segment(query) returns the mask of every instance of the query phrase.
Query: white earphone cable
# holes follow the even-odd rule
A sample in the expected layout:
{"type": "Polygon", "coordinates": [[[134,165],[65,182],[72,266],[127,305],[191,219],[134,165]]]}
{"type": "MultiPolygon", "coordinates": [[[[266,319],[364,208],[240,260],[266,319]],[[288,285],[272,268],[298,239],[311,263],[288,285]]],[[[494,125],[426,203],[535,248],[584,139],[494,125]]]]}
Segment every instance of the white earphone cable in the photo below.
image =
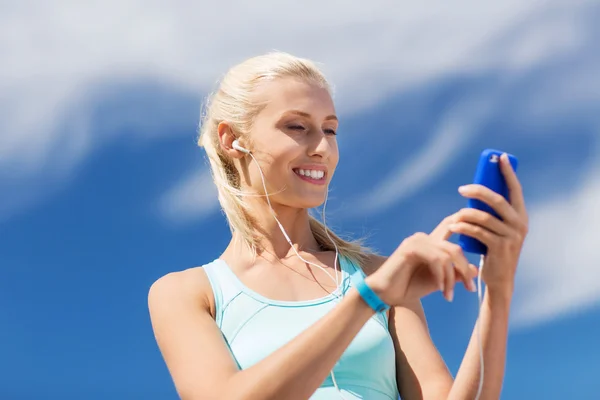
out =
{"type": "MultiPolygon", "coordinates": [[[[343,280],[343,275],[340,271],[340,278],[338,278],[337,262],[339,257],[339,251],[335,242],[330,235],[327,226],[326,228],[325,212],[328,196],[328,189],[326,193],[326,198],[322,210],[322,215],[323,223],[325,227],[325,231],[328,237],[333,244],[336,252],[334,262],[335,278],[321,266],[306,260],[299,254],[276,215],[272,207],[270,200],[270,196],[267,190],[265,179],[260,165],[254,156],[250,151],[243,151],[247,154],[251,156],[253,160],[258,166],[269,209],[272,215],[276,221],[283,235],[297,256],[303,261],[320,269],[330,277],[336,283],[336,291],[333,292],[338,302],[344,294],[343,289],[340,291],[341,280],[343,280]]],[[[477,334],[480,357],[480,376],[478,389],[475,400],[479,400],[483,389],[484,373],[484,362],[483,347],[481,335],[481,324],[480,317],[482,305],[482,292],[481,277],[484,265],[485,256],[481,255],[479,266],[478,279],[477,286],[478,302],[477,334]]],[[[337,383],[333,370],[332,368],[331,373],[332,381],[341,398],[346,400],[337,383]]]]}
{"type": "MultiPolygon", "coordinates": [[[[325,230],[328,237],[333,244],[335,248],[336,252],[336,256],[334,260],[334,268],[336,275],[336,282],[338,278],[337,263],[339,251],[335,242],[331,237],[329,233],[329,230],[326,225],[325,211],[328,198],[328,193],[329,191],[327,187],[326,198],[322,210],[322,215],[323,225],[325,226],[325,230]]],[[[337,383],[333,369],[330,372],[333,384],[341,398],[344,400],[347,400],[340,389],[337,383]]],[[[342,298],[344,295],[344,288],[342,287],[340,294],[342,298]]],[[[340,273],[341,277],[339,278],[343,280],[343,274],[340,273]]],[[[337,297],[339,302],[340,297],[337,297]]]]}
{"type": "Polygon", "coordinates": [[[482,287],[481,283],[482,279],[481,277],[484,266],[485,260],[485,256],[481,254],[480,258],[478,276],[477,288],[478,300],[478,315],[476,323],[477,325],[477,335],[479,348],[480,362],[480,376],[478,390],[476,395],[475,400],[479,400],[482,392],[484,379],[484,360],[483,347],[481,335],[481,320],[480,320],[482,304],[482,287]]]}
{"type": "MultiPolygon", "coordinates": [[[[250,155],[258,167],[270,212],[276,221],[282,233],[293,250],[298,257],[307,264],[315,266],[320,269],[330,277],[336,283],[336,290],[332,292],[338,301],[344,294],[343,288],[340,289],[343,279],[343,275],[340,271],[340,278],[338,279],[337,263],[339,256],[339,251],[335,242],[331,237],[325,223],[325,210],[328,197],[328,189],[326,193],[326,197],[322,212],[323,222],[327,236],[334,245],[336,253],[334,261],[335,278],[321,266],[306,260],[298,253],[293,244],[279,220],[278,220],[272,207],[266,185],[265,179],[260,165],[254,156],[250,151],[244,151],[246,154],[250,155]]],[[[347,400],[343,395],[337,383],[333,369],[332,369],[330,373],[334,386],[342,399],[347,400]]],[[[239,151],[241,146],[237,145],[239,151]]]]}
{"type": "MultiPolygon", "coordinates": [[[[276,216],[271,204],[268,191],[267,192],[266,184],[262,170],[259,163],[255,158],[252,153],[248,152],[248,153],[252,158],[258,166],[262,182],[265,192],[265,196],[271,213],[278,225],[287,242],[289,243],[292,249],[299,258],[306,263],[314,266],[320,269],[325,273],[335,282],[336,286],[336,291],[339,287],[339,283],[337,277],[337,269],[336,272],[336,276],[335,278],[327,271],[319,265],[306,260],[298,253],[293,244],[282,225],[276,216]]],[[[337,249],[336,245],[336,261],[338,257],[337,249]]],[[[336,297],[340,294],[335,293],[336,297]]]]}

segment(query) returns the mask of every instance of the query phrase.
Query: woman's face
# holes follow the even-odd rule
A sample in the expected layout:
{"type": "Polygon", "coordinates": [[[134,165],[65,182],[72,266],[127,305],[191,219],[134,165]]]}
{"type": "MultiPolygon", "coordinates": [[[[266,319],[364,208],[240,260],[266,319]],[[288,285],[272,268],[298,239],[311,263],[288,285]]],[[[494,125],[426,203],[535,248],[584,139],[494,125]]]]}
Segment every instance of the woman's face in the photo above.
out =
{"type": "MultiPolygon", "coordinates": [[[[270,197],[271,202],[295,208],[310,208],[319,206],[324,202],[328,185],[331,180],[339,159],[336,135],[338,123],[332,98],[325,88],[293,78],[286,78],[264,83],[255,94],[257,101],[267,104],[256,117],[252,129],[249,134],[253,145],[251,149],[253,154],[259,162],[263,171],[268,191],[273,194],[285,187],[285,190],[270,197]]],[[[246,160],[248,168],[247,177],[242,173],[241,181],[243,186],[251,186],[254,192],[265,193],[256,163],[247,155],[246,160]]]]}

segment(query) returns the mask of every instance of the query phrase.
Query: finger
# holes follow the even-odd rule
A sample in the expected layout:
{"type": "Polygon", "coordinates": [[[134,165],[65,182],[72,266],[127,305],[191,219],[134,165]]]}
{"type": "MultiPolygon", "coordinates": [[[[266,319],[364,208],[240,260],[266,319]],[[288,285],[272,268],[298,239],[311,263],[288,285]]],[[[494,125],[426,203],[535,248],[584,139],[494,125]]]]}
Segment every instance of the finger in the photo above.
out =
{"type": "MultiPolygon", "coordinates": [[[[464,282],[464,278],[459,276],[458,279],[459,279],[463,280],[463,284],[467,290],[473,292],[477,292],[477,285],[475,279],[478,275],[478,269],[475,265],[471,264],[470,263],[468,267],[470,272],[474,278],[468,280],[469,284],[464,282]]],[[[459,274],[458,270],[455,269],[457,275],[459,274]]]]}
{"type": "Polygon", "coordinates": [[[473,264],[469,264],[469,268],[473,276],[476,277],[479,275],[479,271],[478,267],[473,264]]]}
{"type": "Polygon", "coordinates": [[[431,250],[427,251],[427,256],[422,258],[424,262],[418,267],[428,269],[428,273],[432,275],[434,283],[441,293],[445,295],[446,289],[445,277],[445,273],[444,268],[440,260],[432,256],[431,250]]]}
{"type": "Polygon", "coordinates": [[[442,293],[445,291],[445,284],[444,269],[441,262],[435,257],[435,247],[433,244],[429,235],[423,234],[416,234],[411,237],[414,243],[412,254],[418,258],[419,262],[418,268],[426,268],[432,276],[436,285],[442,293]]]}
{"type": "Polygon", "coordinates": [[[457,276],[464,284],[466,289],[470,291],[476,291],[476,286],[473,279],[477,274],[476,269],[475,272],[471,269],[470,264],[464,254],[463,250],[459,245],[445,241],[444,241],[439,244],[447,253],[451,257],[455,274],[455,280],[457,276]]]}
{"type": "Polygon", "coordinates": [[[460,187],[459,190],[460,194],[465,197],[479,200],[488,205],[505,221],[513,226],[516,226],[520,220],[519,216],[516,211],[503,196],[482,185],[476,184],[471,184],[460,187]]]}
{"type": "Polygon", "coordinates": [[[454,273],[451,266],[451,261],[447,254],[440,248],[437,242],[433,240],[431,236],[426,235],[420,238],[422,241],[419,247],[419,251],[422,258],[427,265],[435,279],[440,289],[444,296],[448,301],[452,301],[452,295],[451,288],[453,288],[454,273]],[[451,278],[447,277],[451,274],[451,278]]]}
{"type": "MultiPolygon", "coordinates": [[[[510,228],[502,221],[493,215],[487,212],[473,208],[464,208],[458,212],[457,218],[456,222],[465,222],[481,226],[494,233],[501,236],[506,236],[510,234],[510,228]]],[[[450,230],[449,226],[447,230],[450,230]]]]}
{"type": "Polygon", "coordinates": [[[454,297],[454,290],[456,283],[456,276],[454,266],[451,258],[447,255],[445,255],[444,263],[443,264],[445,273],[446,291],[445,293],[447,301],[452,302],[454,297]]]}
{"type": "Polygon", "coordinates": [[[525,212],[525,203],[521,184],[510,162],[508,155],[505,152],[500,158],[500,167],[507,184],[509,191],[509,196],[510,202],[517,212],[522,216],[525,212]]]}
{"type": "Polygon", "coordinates": [[[492,247],[496,244],[500,237],[494,233],[478,225],[471,224],[466,222],[459,222],[452,225],[450,228],[454,233],[461,234],[474,238],[478,240],[487,246],[492,247]]]}
{"type": "Polygon", "coordinates": [[[433,247],[431,251],[432,259],[432,264],[434,264],[436,269],[441,269],[443,273],[443,285],[444,287],[443,294],[447,301],[451,302],[454,296],[455,276],[452,260],[449,254],[440,247],[433,247]]]}
{"type": "Polygon", "coordinates": [[[458,212],[444,218],[440,223],[430,234],[433,239],[442,240],[447,240],[452,234],[449,228],[452,224],[458,222],[458,212]]]}

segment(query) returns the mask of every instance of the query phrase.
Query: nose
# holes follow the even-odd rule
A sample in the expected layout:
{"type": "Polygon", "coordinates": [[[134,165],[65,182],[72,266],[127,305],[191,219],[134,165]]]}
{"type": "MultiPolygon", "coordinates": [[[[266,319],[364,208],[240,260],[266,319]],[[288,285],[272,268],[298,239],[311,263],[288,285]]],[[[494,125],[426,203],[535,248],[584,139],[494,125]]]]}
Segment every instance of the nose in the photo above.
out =
{"type": "Polygon", "coordinates": [[[311,156],[319,156],[323,158],[328,158],[330,154],[331,154],[333,150],[331,141],[332,139],[327,136],[325,132],[320,131],[313,135],[313,139],[310,148],[309,146],[311,156]]]}

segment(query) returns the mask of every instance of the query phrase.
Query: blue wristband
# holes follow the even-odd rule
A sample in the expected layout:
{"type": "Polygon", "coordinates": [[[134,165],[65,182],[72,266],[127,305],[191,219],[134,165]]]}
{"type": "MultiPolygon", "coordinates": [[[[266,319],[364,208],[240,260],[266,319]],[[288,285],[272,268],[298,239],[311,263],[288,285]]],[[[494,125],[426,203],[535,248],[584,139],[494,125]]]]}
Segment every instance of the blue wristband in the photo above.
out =
{"type": "Polygon", "coordinates": [[[351,278],[354,285],[358,292],[367,304],[376,312],[383,312],[389,309],[389,305],[383,302],[371,288],[367,285],[363,276],[362,271],[356,271],[351,278]]]}

